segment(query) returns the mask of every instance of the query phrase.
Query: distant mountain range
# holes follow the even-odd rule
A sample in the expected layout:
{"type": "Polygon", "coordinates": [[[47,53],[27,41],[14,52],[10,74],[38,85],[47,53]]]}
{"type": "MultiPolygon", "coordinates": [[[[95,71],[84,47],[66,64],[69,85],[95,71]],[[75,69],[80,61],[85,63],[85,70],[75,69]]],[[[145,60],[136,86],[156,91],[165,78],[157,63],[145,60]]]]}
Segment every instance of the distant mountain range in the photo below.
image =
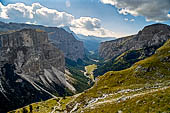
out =
{"type": "Polygon", "coordinates": [[[99,47],[101,42],[109,41],[117,39],[114,37],[101,37],[91,36],[87,36],[80,34],[76,34],[72,31],[70,29],[68,26],[64,26],[66,27],[63,27],[63,29],[70,33],[72,33],[72,34],[76,39],[81,41],[85,43],[84,44],[85,48],[89,51],[97,51],[99,47]]]}

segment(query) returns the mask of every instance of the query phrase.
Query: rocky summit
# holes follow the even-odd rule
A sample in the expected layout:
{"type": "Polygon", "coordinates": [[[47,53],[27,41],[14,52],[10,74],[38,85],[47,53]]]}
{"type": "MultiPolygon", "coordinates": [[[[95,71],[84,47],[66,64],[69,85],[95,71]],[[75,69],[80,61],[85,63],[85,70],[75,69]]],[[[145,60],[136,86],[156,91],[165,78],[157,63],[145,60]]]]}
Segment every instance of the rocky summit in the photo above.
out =
{"type": "Polygon", "coordinates": [[[74,92],[75,88],[67,82],[64,74],[65,70],[65,63],[64,54],[59,50],[55,46],[49,42],[48,35],[46,32],[39,30],[27,29],[23,29],[19,31],[13,31],[6,33],[0,35],[0,101],[0,113],[4,112],[24,106],[37,101],[43,100],[60,95],[66,95],[66,89],[70,90],[74,92]]]}
{"type": "MultiPolygon", "coordinates": [[[[139,31],[137,35],[134,35],[126,37],[121,38],[116,40],[110,41],[105,42],[101,43],[99,50],[99,54],[103,59],[108,60],[114,58],[123,53],[126,51],[131,50],[137,50],[143,48],[156,46],[160,47],[162,45],[166,42],[166,40],[170,38],[170,27],[169,25],[161,24],[154,24],[152,25],[147,26],[141,31],[139,31]]],[[[154,54],[152,53],[151,53],[149,54],[154,54]]]]}

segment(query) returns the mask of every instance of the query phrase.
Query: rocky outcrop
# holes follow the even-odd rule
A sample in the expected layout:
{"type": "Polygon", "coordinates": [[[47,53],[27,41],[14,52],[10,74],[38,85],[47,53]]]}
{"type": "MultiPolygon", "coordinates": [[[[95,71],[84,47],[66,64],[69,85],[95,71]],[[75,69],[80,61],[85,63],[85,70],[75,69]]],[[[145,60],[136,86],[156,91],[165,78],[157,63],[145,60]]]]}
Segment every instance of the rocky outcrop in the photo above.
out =
{"type": "Polygon", "coordinates": [[[67,82],[64,74],[65,70],[65,63],[64,54],[59,50],[55,46],[49,42],[47,33],[43,31],[39,30],[28,29],[24,29],[19,31],[4,34],[0,35],[0,101],[0,112],[5,112],[9,110],[15,109],[34,102],[50,98],[50,97],[54,97],[57,95],[61,96],[66,94],[66,89],[74,90],[74,88],[67,82]]]}
{"type": "Polygon", "coordinates": [[[47,27],[39,25],[19,24],[21,23],[8,23],[10,24],[6,23],[0,22],[0,32],[15,30],[20,30],[24,28],[39,29],[47,32],[49,36],[50,41],[55,44],[56,47],[62,51],[63,51],[64,54],[66,58],[76,61],[79,59],[83,59],[85,55],[83,42],[76,40],[74,36],[70,33],[66,32],[64,29],[55,27],[47,27]]]}
{"type": "MultiPolygon", "coordinates": [[[[156,46],[154,47],[159,47],[165,43],[168,38],[169,40],[170,36],[170,26],[163,24],[156,24],[148,26],[147,26],[141,31],[136,35],[131,36],[118,39],[117,40],[109,41],[101,43],[99,50],[99,55],[106,60],[108,60],[114,58],[119,55],[128,50],[137,50],[143,48],[151,47],[156,46]]],[[[154,53],[149,53],[152,54],[154,53]]]]}

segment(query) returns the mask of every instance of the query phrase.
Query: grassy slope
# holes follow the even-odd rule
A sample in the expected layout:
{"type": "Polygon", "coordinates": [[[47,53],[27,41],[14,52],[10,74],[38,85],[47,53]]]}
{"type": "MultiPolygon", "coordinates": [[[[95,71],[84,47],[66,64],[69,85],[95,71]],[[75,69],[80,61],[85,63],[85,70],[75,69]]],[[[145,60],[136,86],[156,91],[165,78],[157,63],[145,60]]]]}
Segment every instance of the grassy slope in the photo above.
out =
{"type": "Polygon", "coordinates": [[[86,109],[85,112],[90,113],[99,113],[103,112],[104,113],[115,113],[119,112],[128,113],[163,113],[161,112],[169,113],[170,111],[170,88],[167,89],[163,90],[161,90],[156,92],[150,93],[144,95],[138,96],[134,98],[126,100],[127,101],[115,102],[107,103],[99,105],[93,109],[86,109]]]}
{"type": "MultiPolygon", "coordinates": [[[[166,44],[157,50],[155,54],[150,57],[136,63],[130,68],[120,71],[112,71],[108,72],[102,76],[98,77],[94,86],[88,90],[78,96],[67,101],[67,111],[71,111],[75,107],[75,112],[79,112],[83,111],[86,113],[112,113],[123,112],[127,113],[131,112],[134,113],[139,112],[137,113],[151,112],[155,113],[156,112],[170,112],[170,56],[170,39],[166,44]]],[[[55,106],[50,105],[45,109],[50,109],[55,106]]]]}
{"type": "Polygon", "coordinates": [[[66,104],[73,99],[75,98],[73,97],[68,97],[64,98],[61,97],[57,98],[50,99],[46,101],[39,102],[31,104],[22,108],[9,112],[10,113],[25,113],[23,112],[28,113],[49,113],[53,111],[55,108],[55,111],[64,112],[66,109],[66,104]]]}
{"type": "MultiPolygon", "coordinates": [[[[164,84],[165,81],[170,80],[170,39],[165,45],[158,49],[154,55],[144,60],[138,62],[133,66],[132,67],[125,70],[119,71],[113,71],[109,72],[98,78],[98,80],[94,86],[94,87],[82,94],[76,99],[76,103],[78,103],[80,104],[78,108],[80,112],[81,111],[86,110],[87,107],[83,106],[89,104],[89,102],[95,98],[102,97],[103,94],[113,94],[121,90],[128,89],[133,89],[131,90],[143,88],[144,90],[141,91],[145,91],[145,87],[152,87],[156,84],[161,83],[164,85],[162,87],[167,84],[164,84]]],[[[113,96],[108,96],[108,98],[110,97],[115,98],[120,97],[124,94],[116,94],[113,96]]],[[[109,109],[106,103],[105,107],[101,107],[105,110],[109,109]]],[[[70,106],[74,106],[75,105],[74,101],[73,103],[70,103],[70,106]]],[[[126,95],[128,94],[130,95],[131,93],[130,91],[130,93],[126,93],[126,95]]],[[[132,111],[135,110],[135,106],[134,109],[131,109],[132,111]]],[[[114,113],[114,109],[112,109],[113,111],[114,113]]],[[[134,91],[132,94],[135,93],[134,91]]],[[[104,98],[103,101],[105,100],[104,98]]],[[[94,105],[95,107],[95,102],[94,105]]],[[[170,103],[165,103],[168,104],[170,103]]]]}

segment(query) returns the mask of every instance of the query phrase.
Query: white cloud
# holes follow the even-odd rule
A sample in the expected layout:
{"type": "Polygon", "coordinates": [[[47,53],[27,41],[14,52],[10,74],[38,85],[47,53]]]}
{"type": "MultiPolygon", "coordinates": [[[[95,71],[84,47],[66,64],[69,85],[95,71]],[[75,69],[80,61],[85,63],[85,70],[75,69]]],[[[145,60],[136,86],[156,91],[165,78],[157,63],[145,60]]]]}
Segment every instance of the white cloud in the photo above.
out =
{"type": "Polygon", "coordinates": [[[72,21],[72,27],[79,28],[84,28],[88,30],[93,31],[95,27],[96,28],[101,28],[101,24],[99,19],[95,18],[87,17],[81,17],[78,19],[76,19],[72,21]]]}
{"type": "Polygon", "coordinates": [[[6,6],[2,6],[4,5],[0,4],[0,18],[2,19],[6,19],[6,21],[21,22],[27,22],[40,24],[47,25],[52,26],[50,25],[57,26],[66,25],[70,25],[72,20],[75,19],[73,18],[75,17],[70,14],[63,12],[58,12],[57,10],[49,9],[43,6],[42,6],[38,3],[34,3],[30,6],[26,6],[25,4],[21,3],[18,3],[14,4],[9,4],[6,6]]]}
{"type": "Polygon", "coordinates": [[[122,37],[122,34],[118,34],[106,29],[101,27],[102,28],[94,28],[94,30],[90,31],[92,30],[88,30],[84,28],[78,28],[78,29],[74,27],[71,27],[71,30],[75,32],[77,34],[82,34],[86,36],[90,36],[105,37],[122,37]]]}
{"type": "Polygon", "coordinates": [[[81,17],[78,19],[76,19],[72,21],[71,27],[70,27],[72,31],[73,31],[77,34],[82,34],[86,36],[91,35],[89,36],[105,37],[121,37],[122,34],[115,33],[109,30],[104,28],[101,26],[101,22],[100,20],[96,18],[86,17],[81,17]]]}
{"type": "Polygon", "coordinates": [[[54,9],[50,9],[41,5],[38,3],[34,3],[31,5],[26,5],[22,3],[10,4],[6,5],[8,6],[3,6],[0,2],[0,20],[2,20],[8,22],[19,22],[31,24],[31,23],[44,25],[49,26],[55,26],[59,27],[64,26],[69,26],[73,31],[74,32],[78,34],[89,35],[97,36],[102,37],[121,37],[122,35],[117,34],[109,30],[102,27],[100,20],[96,18],[86,17],[75,18],[74,16],[65,12],[60,12],[54,9]]]}
{"type": "Polygon", "coordinates": [[[143,16],[145,17],[147,21],[155,21],[157,22],[170,20],[169,11],[170,13],[170,0],[99,0],[105,4],[110,4],[116,7],[117,9],[118,7],[118,12],[121,14],[125,15],[130,14],[134,16],[143,16]]]}
{"type": "Polygon", "coordinates": [[[28,20],[28,19],[32,19],[33,17],[32,10],[30,9],[33,9],[29,6],[26,6],[22,3],[10,4],[7,6],[3,6],[0,2],[0,18],[8,19],[13,20],[18,20],[22,19],[23,22],[24,20],[24,22],[28,20]]]}
{"type": "Polygon", "coordinates": [[[57,10],[49,9],[45,7],[44,7],[40,9],[37,9],[35,13],[34,18],[35,19],[37,24],[49,25],[49,26],[53,25],[51,26],[67,26],[71,24],[71,22],[74,18],[75,17],[70,14],[63,12],[58,12],[57,10]]]}

